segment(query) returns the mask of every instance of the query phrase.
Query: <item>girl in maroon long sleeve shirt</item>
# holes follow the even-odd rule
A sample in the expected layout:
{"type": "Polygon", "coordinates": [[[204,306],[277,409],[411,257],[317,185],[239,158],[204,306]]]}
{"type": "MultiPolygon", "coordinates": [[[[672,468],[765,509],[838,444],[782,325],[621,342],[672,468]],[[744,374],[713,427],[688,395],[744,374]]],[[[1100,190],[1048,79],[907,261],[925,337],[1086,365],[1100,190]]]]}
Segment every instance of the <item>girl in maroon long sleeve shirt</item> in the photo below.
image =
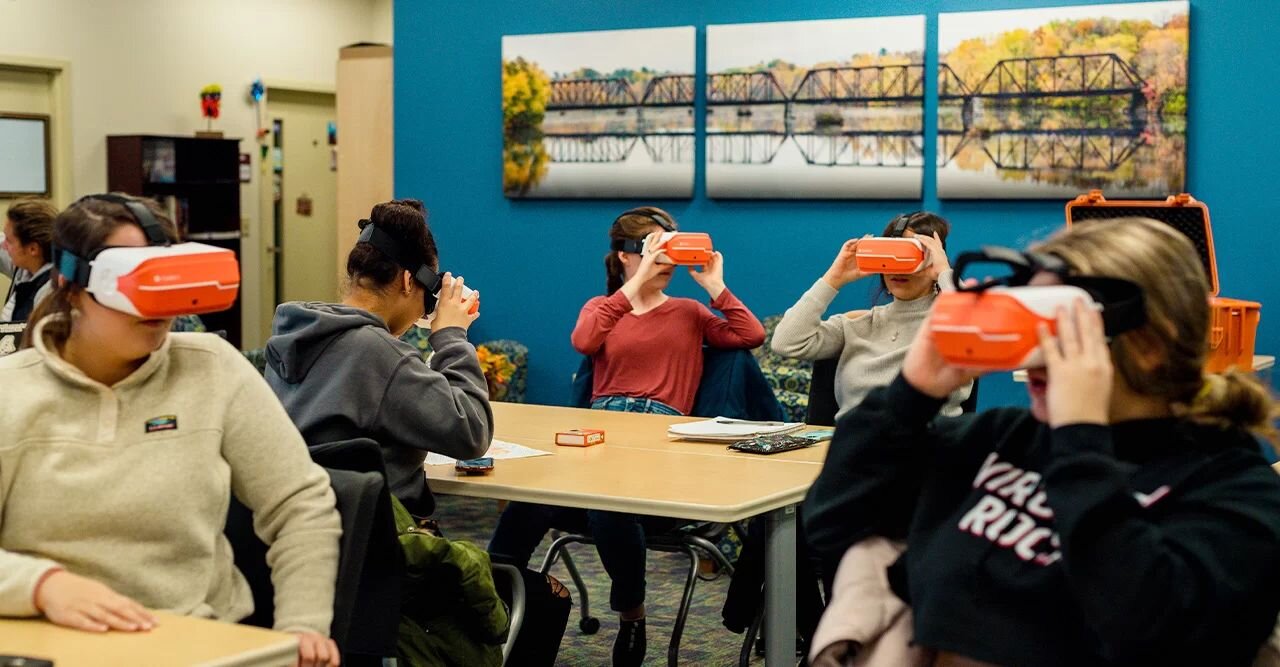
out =
{"type": "Polygon", "coordinates": [[[605,260],[609,295],[590,299],[581,311],[571,339],[576,350],[593,358],[593,407],[624,405],[625,410],[688,414],[692,408],[702,371],[702,344],[718,348],[749,349],[761,345],[766,335],[762,325],[740,300],[727,289],[723,276],[723,258],[718,251],[703,269],[687,268],[690,276],[710,294],[712,307],[724,313],[725,318],[716,317],[707,307],[692,299],[671,297],[663,293],[677,267],[660,262],[666,253],[660,249],[645,256],[621,250],[625,242],[645,239],[649,234],[676,228],[673,219],[659,208],[643,207],[621,215],[611,229],[612,250],[605,260]],[[621,402],[610,399],[641,399],[621,402]]]}
{"type": "MultiPolygon", "coordinates": [[[[676,223],[667,212],[650,206],[630,210],[615,219],[610,231],[611,251],[606,257],[607,296],[592,298],[584,307],[571,337],[576,350],[593,358],[593,409],[685,415],[691,410],[702,372],[704,343],[713,347],[750,349],[762,344],[766,334],[759,320],[724,286],[722,254],[716,252],[706,267],[687,269],[690,275],[711,296],[711,306],[725,314],[722,319],[694,299],[669,297],[664,291],[677,267],[660,262],[666,253],[650,245],[648,254],[640,254],[637,242],[653,243],[652,233],[675,230],[676,223]]],[[[613,648],[613,666],[640,666],[647,648],[644,618],[646,533],[666,532],[679,524],[678,520],[514,502],[505,509],[488,549],[495,561],[525,565],[550,528],[591,533],[602,562],[612,580],[611,607],[620,614],[620,629],[613,648]]]]}

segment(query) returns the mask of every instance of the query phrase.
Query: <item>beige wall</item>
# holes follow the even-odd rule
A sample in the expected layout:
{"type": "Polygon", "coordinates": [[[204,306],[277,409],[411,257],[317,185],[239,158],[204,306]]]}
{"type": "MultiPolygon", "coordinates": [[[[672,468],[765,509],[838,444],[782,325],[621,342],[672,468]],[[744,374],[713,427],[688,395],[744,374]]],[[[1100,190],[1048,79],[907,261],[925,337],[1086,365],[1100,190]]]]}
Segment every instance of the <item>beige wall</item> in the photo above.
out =
{"type": "Polygon", "coordinates": [[[393,43],[393,8],[394,0],[374,0],[373,35],[372,41],[384,43],[389,45],[393,43]]]}
{"type": "MultiPolygon", "coordinates": [[[[257,168],[256,113],[246,91],[254,78],[313,82],[334,86],[338,49],[348,43],[389,40],[390,0],[102,0],[0,0],[0,54],[65,60],[71,62],[71,196],[103,190],[106,185],[106,135],[135,133],[188,134],[204,126],[199,114],[199,89],[213,82],[223,86],[222,118],[214,124],[229,136],[243,139],[241,151],[253,154],[255,180],[243,188],[241,208],[245,232],[244,249],[256,249],[260,225],[258,205],[261,171],[257,168]]],[[[243,253],[243,307],[245,346],[259,344],[262,258],[256,251],[243,253]]]]}

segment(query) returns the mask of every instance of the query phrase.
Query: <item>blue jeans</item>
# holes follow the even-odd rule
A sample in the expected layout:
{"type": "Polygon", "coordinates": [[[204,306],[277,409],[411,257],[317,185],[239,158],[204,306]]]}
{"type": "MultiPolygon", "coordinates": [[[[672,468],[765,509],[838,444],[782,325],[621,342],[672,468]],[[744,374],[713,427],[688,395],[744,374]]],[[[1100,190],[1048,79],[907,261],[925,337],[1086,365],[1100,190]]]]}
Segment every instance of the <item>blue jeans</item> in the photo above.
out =
{"type": "MultiPolygon", "coordinates": [[[[642,516],[623,513],[560,507],[512,501],[500,517],[488,550],[494,561],[525,567],[548,530],[555,529],[590,535],[595,542],[601,562],[611,579],[610,607],[615,611],[622,612],[634,609],[644,603],[646,583],[647,534],[669,532],[684,523],[676,519],[642,516]]],[[[655,400],[624,397],[602,397],[593,401],[592,408],[602,410],[680,415],[674,408],[655,400]]]]}
{"type": "Polygon", "coordinates": [[[591,409],[611,411],[658,414],[673,416],[684,416],[681,412],[670,406],[657,400],[645,398],[636,398],[621,396],[605,396],[594,399],[591,404],[591,409]]]}

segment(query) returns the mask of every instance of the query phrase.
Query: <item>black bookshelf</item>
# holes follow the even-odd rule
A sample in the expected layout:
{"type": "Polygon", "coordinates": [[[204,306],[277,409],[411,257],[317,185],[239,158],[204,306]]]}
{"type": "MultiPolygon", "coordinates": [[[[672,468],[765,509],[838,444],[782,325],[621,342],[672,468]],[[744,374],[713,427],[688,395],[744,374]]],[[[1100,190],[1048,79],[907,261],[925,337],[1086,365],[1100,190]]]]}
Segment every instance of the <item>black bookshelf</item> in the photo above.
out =
{"type": "MultiPolygon", "coordinates": [[[[241,255],[240,224],[239,140],[150,135],[119,135],[107,137],[108,190],[153,198],[171,213],[183,238],[233,250],[239,260],[241,255]]],[[[228,340],[239,348],[241,344],[241,298],[230,310],[200,316],[211,331],[225,331],[228,340]]]]}

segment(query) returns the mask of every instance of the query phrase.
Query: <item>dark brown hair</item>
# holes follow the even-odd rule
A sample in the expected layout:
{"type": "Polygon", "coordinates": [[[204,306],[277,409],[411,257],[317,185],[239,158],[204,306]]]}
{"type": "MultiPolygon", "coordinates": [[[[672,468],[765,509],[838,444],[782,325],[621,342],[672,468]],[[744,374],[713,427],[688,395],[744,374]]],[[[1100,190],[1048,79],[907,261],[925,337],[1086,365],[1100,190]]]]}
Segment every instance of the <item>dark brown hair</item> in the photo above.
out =
{"type": "Polygon", "coordinates": [[[44,262],[48,262],[51,257],[50,245],[52,238],[54,220],[59,213],[49,200],[39,199],[20,199],[12,204],[5,215],[13,224],[16,240],[19,245],[39,244],[44,262]]]}
{"type": "MultiPolygon", "coordinates": [[[[932,237],[936,232],[944,250],[951,226],[945,218],[928,211],[918,211],[911,213],[905,213],[897,216],[888,223],[884,229],[883,236],[890,237],[902,237],[908,229],[917,235],[932,237]],[[901,225],[902,231],[897,230],[901,225]]],[[[879,303],[888,292],[886,278],[881,274],[879,284],[872,298],[873,303],[879,303]]]]}
{"type": "MultiPolygon", "coordinates": [[[[82,198],[57,215],[52,224],[52,244],[89,261],[105,246],[107,238],[119,227],[129,224],[139,225],[133,215],[123,204],[92,198],[82,198]]],[[[30,347],[34,342],[35,324],[49,315],[62,315],[44,326],[44,335],[60,343],[65,342],[71,331],[72,295],[84,289],[69,281],[57,284],[60,274],[55,264],[51,279],[55,281],[53,291],[36,306],[29,318],[31,325],[25,330],[23,347],[30,347]]],[[[177,240],[177,230],[165,211],[154,200],[115,193],[146,206],[171,242],[177,240]]]]}
{"type": "Polygon", "coordinates": [[[1209,287],[1198,252],[1187,237],[1166,224],[1144,218],[1123,218],[1077,223],[1034,249],[1061,257],[1076,274],[1126,279],[1141,286],[1145,297],[1147,324],[1116,337],[1111,344],[1116,371],[1136,393],[1168,400],[1177,414],[1196,422],[1250,430],[1274,440],[1273,420],[1280,416],[1276,402],[1256,378],[1234,371],[1223,374],[1207,374],[1203,371],[1207,357],[1210,314],[1208,301],[1209,287]],[[1152,351],[1159,353],[1159,363],[1152,367],[1150,361],[1152,351]]]}
{"type": "MultiPolygon", "coordinates": [[[[649,206],[643,206],[628,210],[617,217],[609,230],[610,245],[617,241],[644,239],[651,231],[652,226],[668,226],[673,230],[678,229],[678,223],[669,213],[660,208],[649,206]]],[[[606,271],[606,295],[612,295],[625,283],[625,268],[616,251],[611,249],[604,259],[606,271]]]]}
{"type": "MultiPolygon", "coordinates": [[[[361,230],[371,224],[398,241],[418,249],[418,254],[432,271],[437,271],[439,266],[438,249],[427,222],[427,213],[422,201],[414,199],[400,199],[377,204],[372,208],[369,218],[360,220],[358,224],[361,230]]],[[[348,287],[356,286],[377,291],[393,289],[405,268],[369,243],[357,243],[349,253],[347,263],[348,287]]]]}

